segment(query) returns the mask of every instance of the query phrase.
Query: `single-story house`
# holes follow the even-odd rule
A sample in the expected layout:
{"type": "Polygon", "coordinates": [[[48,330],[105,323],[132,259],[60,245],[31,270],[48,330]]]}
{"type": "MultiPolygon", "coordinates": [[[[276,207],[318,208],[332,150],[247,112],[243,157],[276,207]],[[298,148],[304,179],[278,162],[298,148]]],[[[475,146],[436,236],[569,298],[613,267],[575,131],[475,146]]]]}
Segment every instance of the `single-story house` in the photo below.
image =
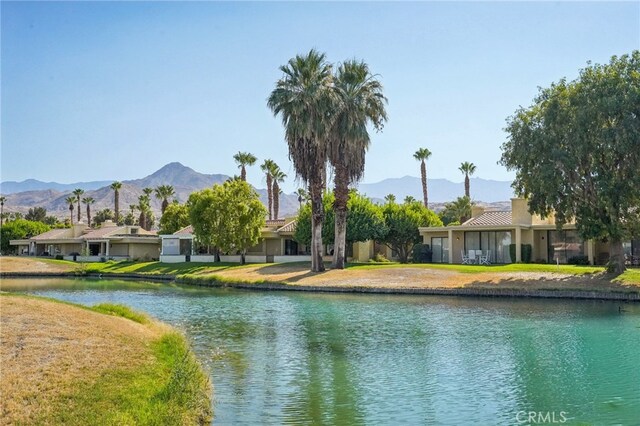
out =
{"type": "MultiPolygon", "coordinates": [[[[261,231],[261,239],[256,245],[248,249],[245,258],[248,263],[281,263],[307,261],[311,260],[309,248],[295,241],[293,237],[297,221],[295,217],[275,220],[267,220],[265,226],[261,231]]],[[[212,262],[216,259],[213,254],[206,253],[206,247],[200,253],[197,249],[192,227],[188,226],[172,234],[168,235],[160,235],[161,243],[160,262],[173,263],[189,261],[196,262],[212,262]]],[[[374,245],[372,241],[362,243],[356,243],[349,247],[348,259],[358,261],[368,261],[374,254],[374,245]]],[[[240,255],[221,255],[221,262],[240,262],[240,255]]],[[[325,247],[325,260],[331,260],[331,247],[325,247]]]]}
{"type": "MultiPolygon", "coordinates": [[[[520,198],[511,199],[512,211],[486,211],[477,205],[472,208],[472,217],[461,225],[419,228],[424,244],[428,244],[432,250],[432,262],[437,263],[463,263],[463,255],[467,255],[470,250],[482,250],[485,254],[488,250],[490,263],[504,264],[522,261],[522,245],[531,245],[531,262],[566,263],[574,256],[586,256],[591,264],[606,264],[609,255],[607,243],[591,240],[583,241],[577,233],[575,223],[566,224],[561,231],[557,230],[553,214],[546,218],[529,213],[527,200],[520,198]],[[515,244],[515,258],[511,259],[510,244],[515,244]]],[[[640,256],[640,240],[635,240],[624,244],[629,256],[640,256]]]]}
{"type": "Polygon", "coordinates": [[[39,235],[24,239],[10,241],[10,245],[17,247],[19,255],[40,256],[62,256],[66,260],[99,261],[105,259],[159,259],[159,239],[155,232],[147,231],[138,226],[119,226],[111,221],[105,221],[100,228],[94,229],[82,222],[74,224],[71,228],[54,229],[39,235]]]}

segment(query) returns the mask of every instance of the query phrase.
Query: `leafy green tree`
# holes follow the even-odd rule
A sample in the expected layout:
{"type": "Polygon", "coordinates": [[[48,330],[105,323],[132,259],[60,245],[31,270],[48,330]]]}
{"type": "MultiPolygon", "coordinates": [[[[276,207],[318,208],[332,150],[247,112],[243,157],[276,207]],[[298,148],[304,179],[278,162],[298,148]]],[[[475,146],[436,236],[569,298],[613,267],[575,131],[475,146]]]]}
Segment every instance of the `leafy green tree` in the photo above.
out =
{"type": "Polygon", "coordinates": [[[217,251],[232,253],[240,253],[242,265],[245,263],[246,250],[258,243],[261,236],[261,230],[265,225],[266,210],[260,201],[257,193],[247,182],[240,180],[228,181],[221,185],[216,185],[212,188],[192,193],[187,203],[190,221],[193,227],[195,236],[201,244],[216,247],[217,251]]]}
{"type": "Polygon", "coordinates": [[[414,154],[415,159],[421,162],[421,177],[423,193],[424,205],[428,209],[428,193],[427,178],[426,161],[430,158],[432,154],[430,150],[426,148],[419,148],[414,154]]]}
{"type": "Polygon", "coordinates": [[[91,227],[91,205],[95,203],[95,199],[92,197],[84,197],[82,200],[86,207],[87,220],[87,224],[91,227]]]}
{"type": "Polygon", "coordinates": [[[158,232],[160,234],[172,234],[190,224],[189,217],[189,210],[185,204],[171,203],[166,209],[160,220],[160,228],[158,232]]]}
{"type": "Polygon", "coordinates": [[[324,54],[312,50],[306,55],[299,55],[289,60],[287,64],[279,68],[284,75],[277,83],[268,100],[268,106],[276,116],[280,115],[285,129],[285,138],[296,175],[306,184],[310,192],[312,215],[311,270],[315,272],[325,271],[322,255],[322,228],[324,217],[322,198],[324,183],[323,175],[326,171],[328,137],[331,126],[330,113],[334,108],[331,65],[327,62],[324,54]]]}
{"type": "Polygon", "coordinates": [[[256,163],[257,159],[253,154],[246,152],[239,152],[233,156],[233,157],[241,171],[241,175],[240,176],[241,180],[246,181],[246,166],[252,166],[256,163]]]}
{"type": "Polygon", "coordinates": [[[122,187],[122,183],[118,181],[114,181],[110,186],[110,187],[114,192],[114,206],[115,222],[119,222],[120,217],[119,210],[119,192],[122,187]]]}
{"type": "Polygon", "coordinates": [[[36,221],[45,223],[44,222],[44,221],[47,215],[47,210],[43,207],[35,207],[33,208],[29,208],[28,212],[25,216],[25,219],[31,221],[36,221]]]}
{"type": "Polygon", "coordinates": [[[65,201],[69,206],[68,208],[70,212],[70,222],[72,226],[73,224],[73,214],[74,206],[76,198],[74,196],[70,196],[65,199],[65,201]]]}
{"type": "Polygon", "coordinates": [[[328,159],[334,170],[334,190],[335,200],[333,205],[335,242],[332,268],[343,269],[346,256],[347,228],[347,214],[349,198],[349,186],[362,178],[365,166],[365,156],[370,144],[370,138],[367,126],[372,125],[377,131],[381,131],[387,118],[385,107],[387,100],[383,94],[383,88],[376,76],[372,75],[367,64],[361,61],[347,60],[339,66],[334,77],[335,104],[332,129],[330,138],[328,159]]]}
{"type": "Polygon", "coordinates": [[[465,196],[470,199],[470,181],[469,176],[474,174],[476,170],[476,166],[472,163],[467,162],[463,162],[459,168],[459,169],[465,176],[465,196]]]}
{"type": "Polygon", "coordinates": [[[175,191],[173,186],[169,185],[161,185],[155,188],[155,195],[157,199],[162,200],[161,209],[163,215],[169,204],[169,199],[175,196],[175,191]]]}
{"type": "Polygon", "coordinates": [[[443,223],[448,226],[456,222],[460,224],[471,218],[472,212],[472,203],[469,197],[465,196],[463,197],[459,197],[452,202],[446,203],[444,208],[439,215],[443,223]]]}
{"type": "Polygon", "coordinates": [[[401,263],[407,263],[409,256],[412,252],[414,245],[421,242],[421,238],[419,232],[419,227],[435,226],[442,226],[442,222],[438,216],[432,211],[428,209],[421,203],[417,201],[411,201],[411,202],[400,204],[389,202],[382,207],[387,232],[382,241],[387,246],[398,253],[398,256],[401,263]]]}
{"type": "MultiPolygon", "coordinates": [[[[375,204],[368,198],[354,191],[350,191],[347,207],[346,242],[350,244],[372,240],[380,240],[387,234],[381,207],[375,204]]],[[[305,204],[298,215],[294,239],[300,243],[308,246],[311,241],[311,209],[309,204],[305,204]]],[[[333,220],[335,196],[331,193],[327,193],[322,199],[326,217],[326,223],[323,229],[323,245],[334,244],[335,232],[332,226],[335,222],[333,220]]]]}
{"type": "Polygon", "coordinates": [[[583,239],[608,240],[610,255],[609,271],[620,274],[625,268],[622,243],[640,224],[640,156],[640,50],[631,54],[612,58],[607,65],[590,65],[581,71],[578,79],[568,82],[564,79],[541,90],[530,107],[518,109],[507,121],[508,140],[502,146],[501,164],[517,172],[513,187],[517,194],[529,198],[529,211],[545,216],[555,212],[555,219],[559,228],[575,219],[577,231],[583,239]]]}
{"type": "Polygon", "coordinates": [[[3,225],[0,242],[0,251],[3,253],[15,252],[15,247],[11,247],[9,244],[10,240],[13,240],[30,238],[50,230],[50,227],[43,223],[38,221],[31,221],[23,219],[16,219],[3,225]]]}

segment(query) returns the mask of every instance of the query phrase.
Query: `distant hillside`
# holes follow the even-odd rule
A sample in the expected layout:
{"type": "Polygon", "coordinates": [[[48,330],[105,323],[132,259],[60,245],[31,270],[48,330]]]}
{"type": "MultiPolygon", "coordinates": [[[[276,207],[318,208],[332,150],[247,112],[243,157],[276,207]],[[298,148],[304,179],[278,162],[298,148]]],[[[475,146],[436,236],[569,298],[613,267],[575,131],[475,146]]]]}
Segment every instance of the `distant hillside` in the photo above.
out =
{"type": "MultiPolygon", "coordinates": [[[[390,178],[376,183],[362,184],[358,186],[359,191],[370,197],[383,199],[388,194],[394,194],[399,201],[408,195],[412,196],[418,200],[422,200],[422,186],[420,177],[406,176],[401,178],[390,178]]],[[[491,203],[509,200],[514,195],[511,186],[511,182],[490,180],[479,178],[470,178],[471,199],[491,203]]],[[[451,201],[464,194],[464,182],[457,183],[444,179],[428,179],[428,186],[429,203],[442,203],[451,201]]]]}
{"type": "Polygon", "coordinates": [[[55,182],[45,182],[33,179],[28,179],[20,182],[12,181],[8,181],[0,183],[0,193],[6,195],[21,192],[30,191],[53,190],[61,192],[67,192],[79,188],[85,190],[95,190],[111,183],[113,181],[103,181],[79,182],[67,184],[63,184],[55,182]]]}
{"type": "MultiPolygon", "coordinates": [[[[84,186],[79,183],[69,184],[61,184],[54,182],[47,183],[33,180],[28,180],[14,185],[10,182],[2,183],[2,194],[6,194],[5,212],[19,212],[26,213],[30,207],[40,206],[47,209],[48,214],[63,218],[69,217],[68,205],[65,200],[70,194],[73,189],[80,188],[85,189],[84,197],[93,197],[96,201],[92,208],[93,213],[106,208],[113,209],[113,201],[114,195],[109,186],[113,181],[84,182],[84,186]],[[8,188],[30,188],[29,182],[36,182],[42,189],[17,192],[4,192],[6,183],[8,188]],[[55,188],[67,188],[61,190],[55,188]]],[[[138,197],[143,194],[142,189],[146,187],[154,188],[160,185],[172,185],[176,192],[176,199],[181,202],[185,202],[190,194],[195,191],[210,187],[217,183],[222,183],[230,177],[222,174],[202,174],[177,162],[166,165],[152,174],[140,179],[122,181],[123,186],[120,191],[120,209],[124,214],[128,211],[130,205],[138,203],[138,197]]],[[[296,214],[299,205],[295,194],[282,194],[280,201],[280,216],[296,214]]],[[[152,207],[158,218],[160,213],[160,201],[152,197],[152,207]]],[[[257,189],[262,202],[266,205],[267,201],[267,189],[257,189]]],[[[85,216],[85,206],[83,205],[82,215],[85,216]]]]}

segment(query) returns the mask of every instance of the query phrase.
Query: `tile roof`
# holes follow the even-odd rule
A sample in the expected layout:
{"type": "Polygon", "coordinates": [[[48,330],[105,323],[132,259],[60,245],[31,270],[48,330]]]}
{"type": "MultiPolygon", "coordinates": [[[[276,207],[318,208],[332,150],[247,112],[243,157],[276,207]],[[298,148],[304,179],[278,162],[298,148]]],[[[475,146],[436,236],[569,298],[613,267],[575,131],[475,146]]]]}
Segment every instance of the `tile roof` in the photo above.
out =
{"type": "Polygon", "coordinates": [[[489,211],[491,212],[486,212],[477,217],[470,219],[461,225],[465,226],[506,226],[512,224],[512,213],[509,211],[489,211]]]}
{"type": "Polygon", "coordinates": [[[172,235],[189,235],[193,234],[193,229],[191,225],[189,225],[173,233],[172,235]]]}
{"type": "Polygon", "coordinates": [[[86,233],[79,237],[80,238],[85,240],[106,238],[114,236],[118,236],[119,237],[124,236],[128,237],[147,236],[156,235],[156,233],[151,231],[144,230],[143,228],[137,228],[137,233],[127,233],[127,226],[106,226],[108,227],[99,228],[86,233]]]}
{"type": "Polygon", "coordinates": [[[285,225],[276,230],[278,231],[276,232],[295,232],[296,227],[297,223],[297,220],[293,220],[291,221],[285,225]]]}
{"type": "Polygon", "coordinates": [[[280,227],[284,225],[286,220],[284,219],[274,219],[270,220],[266,220],[266,226],[269,227],[280,227]]]}
{"type": "Polygon", "coordinates": [[[33,237],[34,240],[43,240],[64,239],[73,239],[73,233],[72,229],[68,228],[62,228],[60,229],[54,229],[43,233],[33,237]]]}

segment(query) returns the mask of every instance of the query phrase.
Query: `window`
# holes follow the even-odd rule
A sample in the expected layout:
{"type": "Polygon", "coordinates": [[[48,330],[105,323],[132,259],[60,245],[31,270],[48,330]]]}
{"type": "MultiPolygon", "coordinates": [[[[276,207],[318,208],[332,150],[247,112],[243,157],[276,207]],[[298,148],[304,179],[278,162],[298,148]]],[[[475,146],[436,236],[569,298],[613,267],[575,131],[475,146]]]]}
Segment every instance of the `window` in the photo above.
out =
{"type": "Polygon", "coordinates": [[[509,247],[511,243],[511,231],[469,231],[465,233],[465,251],[476,250],[489,251],[489,259],[491,263],[503,264],[512,262],[509,251],[509,247]]]}
{"type": "Polygon", "coordinates": [[[448,237],[431,237],[432,261],[434,263],[449,263],[449,258],[448,237]]]}
{"type": "Polygon", "coordinates": [[[290,239],[286,239],[285,242],[285,255],[297,255],[298,253],[298,243],[295,241],[290,239]]]}
{"type": "Polygon", "coordinates": [[[548,261],[551,263],[568,263],[568,260],[575,256],[579,256],[584,255],[584,243],[575,230],[560,231],[550,230],[548,233],[548,250],[549,256],[548,261]]]}

